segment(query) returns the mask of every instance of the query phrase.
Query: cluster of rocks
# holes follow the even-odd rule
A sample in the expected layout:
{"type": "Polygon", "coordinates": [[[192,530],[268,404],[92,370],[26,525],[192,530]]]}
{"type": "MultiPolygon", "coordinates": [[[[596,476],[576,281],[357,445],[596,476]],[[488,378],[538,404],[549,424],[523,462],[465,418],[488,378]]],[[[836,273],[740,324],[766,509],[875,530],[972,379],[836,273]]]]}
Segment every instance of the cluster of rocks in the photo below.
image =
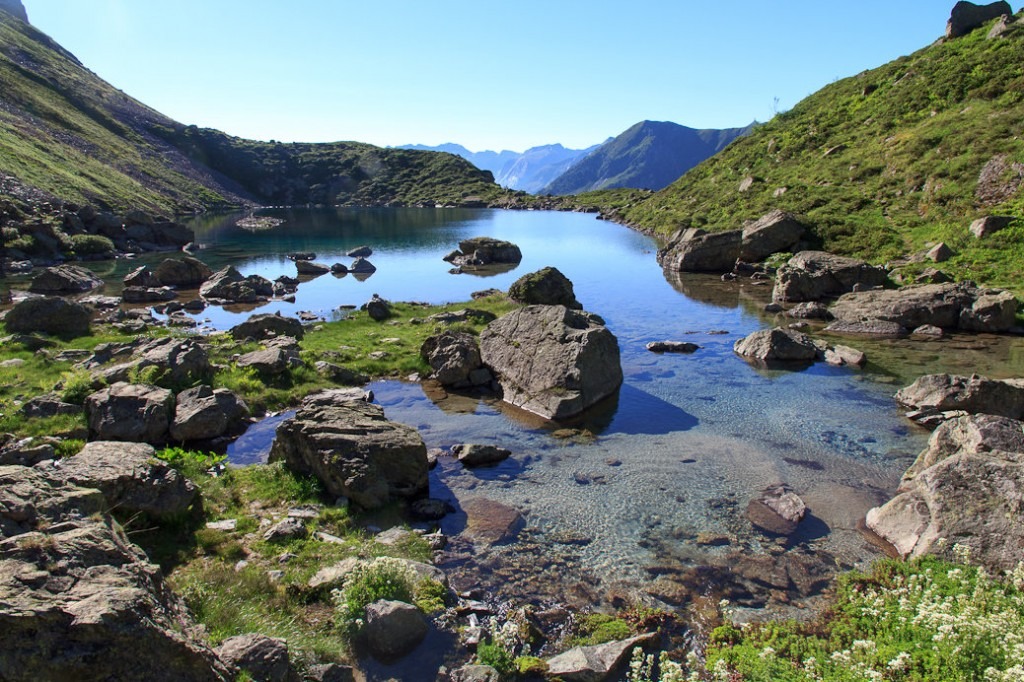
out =
{"type": "Polygon", "coordinates": [[[811,363],[821,359],[831,365],[863,367],[868,359],[863,352],[848,346],[840,345],[831,345],[797,330],[778,327],[771,329],[760,330],[734,342],[734,352],[752,362],[770,366],[783,366],[787,363],[811,363]]]}
{"type": "Polygon", "coordinates": [[[337,262],[329,266],[322,263],[315,262],[316,254],[311,252],[289,254],[288,258],[295,263],[298,276],[317,277],[329,273],[341,277],[351,273],[359,279],[365,279],[376,271],[376,267],[367,259],[373,252],[369,246],[361,246],[347,252],[347,256],[355,259],[352,264],[347,266],[343,263],[337,262]]]}
{"type": "Polygon", "coordinates": [[[777,252],[793,250],[801,241],[807,231],[807,226],[790,213],[775,210],[739,229],[710,233],[697,228],[691,228],[679,231],[671,237],[667,246],[658,252],[658,263],[668,270],[692,272],[731,272],[738,262],[755,262],[760,261],[777,252]]]}
{"type": "Polygon", "coordinates": [[[522,253],[518,246],[510,242],[488,237],[475,237],[460,241],[459,248],[446,255],[443,259],[456,267],[456,271],[469,270],[490,266],[513,265],[520,263],[522,259],[522,253]]]}

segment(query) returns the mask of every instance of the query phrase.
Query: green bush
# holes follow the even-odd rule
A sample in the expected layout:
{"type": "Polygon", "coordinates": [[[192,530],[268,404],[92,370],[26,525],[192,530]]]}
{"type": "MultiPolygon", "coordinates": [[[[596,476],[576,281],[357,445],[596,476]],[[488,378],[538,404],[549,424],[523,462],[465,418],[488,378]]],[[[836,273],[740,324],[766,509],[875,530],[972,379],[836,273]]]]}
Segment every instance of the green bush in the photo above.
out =
{"type": "Polygon", "coordinates": [[[633,635],[634,631],[626,621],[608,614],[598,613],[592,613],[582,617],[577,625],[576,634],[572,641],[575,646],[586,646],[626,639],[633,635]]]}
{"type": "Polygon", "coordinates": [[[80,256],[85,255],[100,255],[109,254],[115,251],[114,243],[109,238],[99,235],[78,234],[70,236],[70,244],[73,251],[80,256]]]}
{"type": "Polygon", "coordinates": [[[73,370],[63,374],[62,379],[60,383],[61,389],[60,397],[63,402],[79,405],[83,405],[86,398],[96,390],[93,377],[87,370],[73,370]]]}
{"type": "Polygon", "coordinates": [[[1024,567],[1019,567],[1005,580],[995,579],[979,567],[951,563],[928,557],[904,563],[891,560],[880,561],[870,574],[850,573],[839,578],[837,600],[830,619],[820,623],[774,622],[739,628],[728,624],[715,630],[707,655],[708,669],[721,679],[733,675],[743,680],[788,681],[832,680],[995,681],[1024,679],[1024,567]]]}
{"type": "Polygon", "coordinates": [[[366,606],[381,599],[413,603],[416,583],[416,574],[408,564],[400,560],[388,557],[378,557],[371,562],[360,564],[347,575],[343,587],[334,591],[333,596],[337,612],[337,622],[342,631],[351,637],[361,629],[364,622],[366,606]]]}
{"type": "Polygon", "coordinates": [[[226,455],[209,452],[193,451],[178,447],[168,447],[156,452],[156,456],[170,465],[188,478],[195,480],[205,475],[212,467],[225,461],[226,455]]]}
{"type": "Polygon", "coordinates": [[[483,641],[478,645],[476,655],[478,664],[491,666],[501,675],[512,675],[518,671],[516,660],[510,652],[499,644],[488,641],[483,641]]]}

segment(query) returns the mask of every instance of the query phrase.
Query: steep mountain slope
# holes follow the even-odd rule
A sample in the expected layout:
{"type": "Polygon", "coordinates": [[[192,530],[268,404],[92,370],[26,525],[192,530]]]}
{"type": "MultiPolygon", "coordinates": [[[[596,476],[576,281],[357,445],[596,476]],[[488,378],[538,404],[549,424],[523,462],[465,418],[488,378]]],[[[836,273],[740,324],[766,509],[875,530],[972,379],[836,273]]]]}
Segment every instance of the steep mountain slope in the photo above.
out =
{"type": "Polygon", "coordinates": [[[533,193],[539,192],[553,180],[570,168],[574,163],[599,147],[595,145],[583,150],[568,149],[559,144],[531,147],[512,162],[507,164],[496,175],[496,181],[503,186],[533,193]]]}
{"type": "Polygon", "coordinates": [[[644,121],[636,124],[579,160],[541,190],[547,194],[577,194],[588,191],[624,187],[660,190],[677,179],[688,170],[721,150],[738,137],[749,134],[754,124],[743,128],[697,130],[669,122],[644,121]]]}
{"type": "Polygon", "coordinates": [[[257,203],[426,204],[474,204],[509,200],[508,193],[494,184],[492,174],[478,170],[457,155],[382,149],[360,143],[286,144],[256,142],[177,123],[110,86],[44,34],[6,11],[0,11],[0,195],[37,203],[44,199],[94,204],[117,210],[139,208],[155,212],[172,213],[257,203]]]}
{"type": "Polygon", "coordinates": [[[715,230],[736,228],[776,207],[804,215],[813,225],[824,248],[880,261],[914,251],[941,240],[952,246],[958,256],[942,266],[958,276],[1005,284],[1017,279],[1024,263],[1024,230],[1016,226],[979,241],[966,232],[971,219],[988,214],[1020,215],[1024,203],[1019,190],[1024,177],[1024,29],[1019,21],[998,37],[987,38],[992,22],[962,38],[944,40],[883,66],[830,84],[695,168],[653,197],[621,211],[620,220],[664,235],[689,226],[715,230]]]}

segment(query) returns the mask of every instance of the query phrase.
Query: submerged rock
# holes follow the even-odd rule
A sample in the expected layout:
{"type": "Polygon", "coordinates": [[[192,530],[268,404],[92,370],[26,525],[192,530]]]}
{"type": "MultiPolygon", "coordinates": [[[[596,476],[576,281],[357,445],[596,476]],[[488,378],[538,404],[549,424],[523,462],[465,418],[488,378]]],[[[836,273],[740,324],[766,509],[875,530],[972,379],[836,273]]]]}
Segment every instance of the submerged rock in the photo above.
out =
{"type": "Polygon", "coordinates": [[[312,474],[321,480],[330,495],[347,497],[362,507],[370,509],[380,507],[395,498],[416,496],[426,491],[428,469],[425,445],[417,432],[410,427],[391,422],[385,418],[383,409],[358,399],[354,391],[328,390],[306,397],[295,416],[279,425],[268,461],[283,461],[290,469],[303,474],[312,474]]]}
{"type": "Polygon", "coordinates": [[[595,316],[561,306],[542,306],[534,305],[512,312],[489,324],[480,335],[481,359],[494,372],[502,389],[504,401],[549,419],[564,419],[578,414],[618,390],[623,380],[618,344],[614,335],[595,316]]]}
{"type": "Polygon", "coordinates": [[[512,455],[511,450],[491,445],[469,444],[460,444],[452,447],[452,454],[467,468],[493,465],[505,460],[512,455]]]}
{"type": "Polygon", "coordinates": [[[779,535],[790,535],[796,531],[798,525],[805,515],[806,507],[802,499],[786,485],[780,484],[766,489],[760,495],[749,502],[747,509],[747,517],[756,528],[770,534],[779,535]]]}

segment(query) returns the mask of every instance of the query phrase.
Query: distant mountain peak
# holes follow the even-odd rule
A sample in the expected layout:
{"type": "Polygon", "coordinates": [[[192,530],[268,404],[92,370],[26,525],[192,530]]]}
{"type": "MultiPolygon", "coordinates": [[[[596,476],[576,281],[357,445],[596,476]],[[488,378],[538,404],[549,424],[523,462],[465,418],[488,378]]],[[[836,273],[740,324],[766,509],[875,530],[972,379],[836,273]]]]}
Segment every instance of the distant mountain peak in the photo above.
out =
{"type": "Polygon", "coordinates": [[[0,0],[0,11],[5,12],[26,23],[29,23],[27,12],[21,0],[0,0]]]}

